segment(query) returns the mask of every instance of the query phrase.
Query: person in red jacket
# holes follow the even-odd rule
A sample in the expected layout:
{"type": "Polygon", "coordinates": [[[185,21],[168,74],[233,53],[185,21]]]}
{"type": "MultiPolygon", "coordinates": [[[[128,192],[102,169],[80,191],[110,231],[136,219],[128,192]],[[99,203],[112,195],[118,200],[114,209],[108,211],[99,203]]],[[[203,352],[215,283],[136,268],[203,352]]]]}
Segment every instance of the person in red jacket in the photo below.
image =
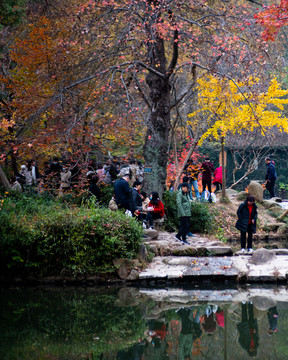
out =
{"type": "Polygon", "coordinates": [[[149,197],[150,201],[147,210],[148,210],[146,218],[144,222],[148,228],[153,229],[154,222],[152,222],[156,219],[158,219],[163,218],[164,214],[164,206],[162,202],[159,197],[159,194],[156,192],[152,192],[149,197]],[[150,223],[150,228],[149,226],[150,223]]]}
{"type": "Polygon", "coordinates": [[[222,166],[220,166],[216,168],[214,172],[214,176],[213,183],[216,187],[215,191],[220,191],[218,190],[222,189],[222,166]]]}

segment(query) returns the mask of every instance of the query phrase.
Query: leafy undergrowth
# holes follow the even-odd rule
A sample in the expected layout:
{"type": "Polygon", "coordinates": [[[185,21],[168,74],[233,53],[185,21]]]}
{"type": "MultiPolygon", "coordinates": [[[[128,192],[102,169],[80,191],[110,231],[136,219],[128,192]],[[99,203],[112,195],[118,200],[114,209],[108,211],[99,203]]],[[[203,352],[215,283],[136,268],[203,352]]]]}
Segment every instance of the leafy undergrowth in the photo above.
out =
{"type": "Polygon", "coordinates": [[[43,276],[60,274],[64,269],[69,271],[72,275],[79,274],[86,274],[107,273],[115,271],[112,260],[116,258],[127,258],[132,259],[137,257],[139,248],[143,234],[143,227],[133,218],[129,218],[119,211],[112,212],[106,208],[100,208],[93,200],[81,206],[68,204],[58,200],[22,194],[13,194],[5,193],[1,200],[0,223],[0,268],[2,274],[17,275],[22,273],[35,274],[43,276]]]}

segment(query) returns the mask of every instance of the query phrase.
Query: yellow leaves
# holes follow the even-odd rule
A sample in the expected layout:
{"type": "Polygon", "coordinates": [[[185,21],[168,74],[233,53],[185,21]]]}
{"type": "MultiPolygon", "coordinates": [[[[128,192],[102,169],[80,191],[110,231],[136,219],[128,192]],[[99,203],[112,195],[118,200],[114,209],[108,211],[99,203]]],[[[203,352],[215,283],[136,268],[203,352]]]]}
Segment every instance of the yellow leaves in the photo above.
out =
{"type": "Polygon", "coordinates": [[[262,93],[257,92],[258,86],[260,79],[251,77],[245,82],[234,82],[230,80],[220,78],[209,75],[198,80],[198,98],[197,109],[192,113],[188,115],[189,119],[188,124],[194,125],[202,119],[206,119],[209,128],[201,138],[199,144],[201,144],[206,138],[213,137],[218,140],[220,136],[224,136],[229,132],[235,134],[236,132],[241,133],[242,128],[251,131],[258,127],[264,130],[276,126],[282,130],[288,132],[288,119],[275,109],[284,110],[284,105],[288,103],[288,98],[282,98],[288,96],[288,90],[281,89],[280,85],[275,78],[271,80],[269,87],[266,92],[262,93]]]}

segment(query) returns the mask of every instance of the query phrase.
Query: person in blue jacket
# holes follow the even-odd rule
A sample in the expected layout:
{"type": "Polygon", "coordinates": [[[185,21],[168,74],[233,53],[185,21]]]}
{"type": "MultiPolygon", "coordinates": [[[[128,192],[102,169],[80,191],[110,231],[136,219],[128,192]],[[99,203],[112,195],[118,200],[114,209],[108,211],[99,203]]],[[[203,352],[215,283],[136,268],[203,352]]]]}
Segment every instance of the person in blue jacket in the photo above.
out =
{"type": "Polygon", "coordinates": [[[266,188],[269,192],[270,194],[270,198],[275,197],[275,189],[274,189],[277,176],[274,163],[271,161],[269,157],[267,157],[266,159],[265,157],[266,168],[267,166],[266,181],[266,188]]]}

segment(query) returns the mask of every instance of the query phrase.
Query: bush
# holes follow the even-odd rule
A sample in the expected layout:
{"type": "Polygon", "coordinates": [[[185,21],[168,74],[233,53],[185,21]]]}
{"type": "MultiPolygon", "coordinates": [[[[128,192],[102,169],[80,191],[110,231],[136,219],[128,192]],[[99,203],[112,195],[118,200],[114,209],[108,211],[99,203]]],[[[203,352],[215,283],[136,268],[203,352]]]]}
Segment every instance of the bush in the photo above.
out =
{"type": "Polygon", "coordinates": [[[85,206],[80,207],[75,205],[69,206],[57,200],[36,198],[18,194],[17,200],[14,196],[4,197],[0,214],[0,258],[2,271],[17,274],[21,271],[30,270],[35,270],[42,275],[57,274],[63,269],[68,269],[75,273],[92,273],[113,271],[112,259],[117,258],[136,258],[143,233],[141,225],[134,219],[127,217],[120,211],[115,212],[97,207],[96,203],[92,200],[85,206]]]}
{"type": "MultiPolygon", "coordinates": [[[[196,202],[191,202],[191,209],[192,215],[190,221],[190,231],[197,233],[205,233],[209,232],[213,229],[213,225],[214,217],[211,212],[209,208],[209,204],[196,202]]],[[[177,217],[176,192],[166,191],[163,196],[163,201],[166,215],[167,219],[164,224],[165,224],[165,229],[170,232],[177,231],[179,226],[179,218],[177,217]]]]}

